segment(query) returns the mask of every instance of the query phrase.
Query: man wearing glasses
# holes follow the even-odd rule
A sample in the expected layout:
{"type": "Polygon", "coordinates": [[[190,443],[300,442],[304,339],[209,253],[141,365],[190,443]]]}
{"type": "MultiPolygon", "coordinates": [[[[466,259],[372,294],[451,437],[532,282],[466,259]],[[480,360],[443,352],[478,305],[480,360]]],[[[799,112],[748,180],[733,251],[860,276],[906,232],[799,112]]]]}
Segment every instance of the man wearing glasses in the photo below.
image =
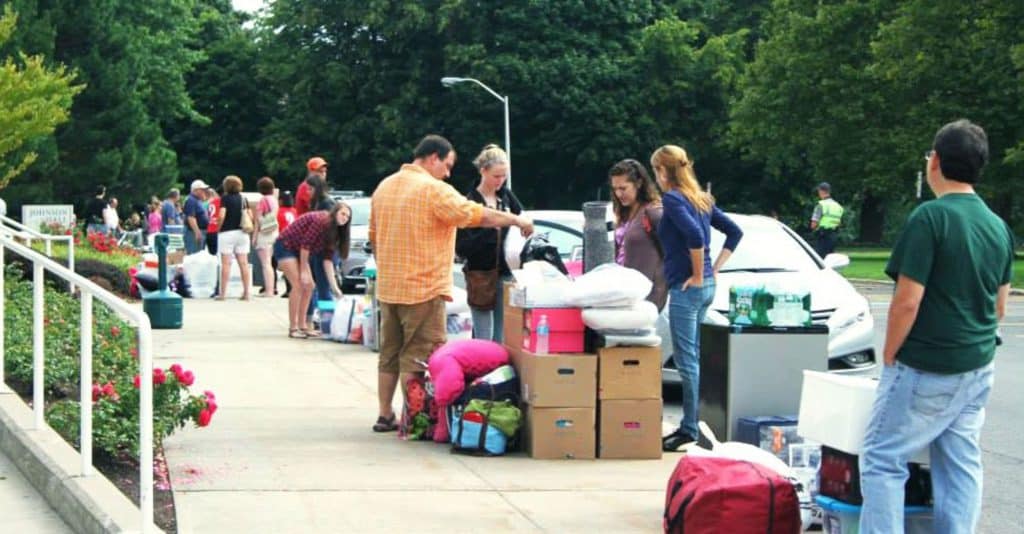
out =
{"type": "Polygon", "coordinates": [[[897,282],[888,317],[883,367],[860,459],[861,479],[864,501],[860,524],[861,533],[891,533],[904,531],[904,486],[908,476],[907,463],[917,451],[929,447],[934,507],[934,532],[974,533],[981,506],[982,484],[980,434],[992,385],[998,321],[1004,316],[1010,285],[1014,242],[1009,226],[989,209],[973,189],[989,156],[987,137],[983,129],[965,119],[944,125],[937,133],[927,160],[927,182],[937,199],[922,204],[910,215],[885,270],[897,282]]]}

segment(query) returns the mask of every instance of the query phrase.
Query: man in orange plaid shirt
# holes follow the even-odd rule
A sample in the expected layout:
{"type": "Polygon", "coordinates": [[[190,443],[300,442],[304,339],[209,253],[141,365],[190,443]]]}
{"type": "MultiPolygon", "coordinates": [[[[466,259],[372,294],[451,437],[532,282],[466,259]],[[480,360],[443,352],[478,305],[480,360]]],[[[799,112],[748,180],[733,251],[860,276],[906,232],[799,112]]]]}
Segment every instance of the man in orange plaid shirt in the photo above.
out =
{"type": "Polygon", "coordinates": [[[377,295],[381,311],[380,348],[378,382],[379,416],[372,429],[379,433],[398,429],[392,404],[400,374],[404,385],[410,378],[422,376],[423,369],[416,361],[426,361],[436,346],[446,341],[446,301],[452,301],[454,250],[456,231],[459,227],[497,227],[518,226],[526,237],[533,232],[533,224],[529,218],[487,208],[460,195],[447,181],[457,156],[450,142],[438,135],[427,135],[413,152],[414,161],[382,181],[372,196],[369,235],[377,265],[377,295]]]}

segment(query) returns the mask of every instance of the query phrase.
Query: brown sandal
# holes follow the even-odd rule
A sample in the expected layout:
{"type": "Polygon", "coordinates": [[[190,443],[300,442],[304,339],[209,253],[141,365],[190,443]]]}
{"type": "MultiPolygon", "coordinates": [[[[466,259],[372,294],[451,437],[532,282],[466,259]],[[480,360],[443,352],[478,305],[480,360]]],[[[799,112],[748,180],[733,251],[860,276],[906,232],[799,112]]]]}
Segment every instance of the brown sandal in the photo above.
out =
{"type": "Polygon", "coordinates": [[[324,336],[318,329],[307,328],[300,331],[308,338],[320,338],[324,336]]]}
{"type": "Polygon", "coordinates": [[[398,430],[398,425],[396,419],[396,415],[392,414],[390,418],[386,418],[380,415],[372,428],[374,432],[382,433],[386,432],[390,432],[398,430]]]}
{"type": "Polygon", "coordinates": [[[293,328],[289,330],[288,337],[293,338],[300,339],[304,339],[308,337],[303,331],[297,328],[293,328]]]}

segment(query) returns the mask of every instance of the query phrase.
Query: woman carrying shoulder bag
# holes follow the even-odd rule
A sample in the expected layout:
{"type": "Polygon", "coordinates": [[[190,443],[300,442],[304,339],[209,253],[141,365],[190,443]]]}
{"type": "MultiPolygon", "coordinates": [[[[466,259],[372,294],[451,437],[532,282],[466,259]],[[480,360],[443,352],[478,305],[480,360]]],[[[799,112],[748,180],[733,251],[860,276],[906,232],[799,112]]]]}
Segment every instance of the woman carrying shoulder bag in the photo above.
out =
{"type": "MultiPolygon", "coordinates": [[[[458,230],[456,241],[456,253],[465,260],[464,269],[468,299],[473,321],[473,338],[501,342],[503,325],[503,282],[510,279],[511,274],[502,252],[508,228],[466,228],[458,230]]],[[[490,208],[519,215],[523,209],[518,200],[505,185],[508,175],[508,156],[498,145],[491,144],[486,146],[473,161],[480,173],[480,183],[466,194],[467,198],[490,208]]]]}
{"type": "Polygon", "coordinates": [[[273,297],[276,293],[276,271],[273,265],[272,256],[272,248],[279,234],[277,215],[278,209],[278,203],[274,194],[275,190],[275,184],[271,178],[264,176],[257,182],[257,190],[262,196],[257,206],[256,231],[253,235],[253,244],[260,262],[263,280],[261,297],[273,297]]]}
{"type": "Polygon", "coordinates": [[[667,287],[663,270],[663,251],[656,231],[662,218],[661,195],[642,164],[634,159],[626,159],[615,164],[609,171],[609,177],[616,223],[614,232],[615,260],[617,264],[639,271],[652,281],[653,287],[646,299],[656,305],[659,312],[664,308],[667,297],[667,287]]]}

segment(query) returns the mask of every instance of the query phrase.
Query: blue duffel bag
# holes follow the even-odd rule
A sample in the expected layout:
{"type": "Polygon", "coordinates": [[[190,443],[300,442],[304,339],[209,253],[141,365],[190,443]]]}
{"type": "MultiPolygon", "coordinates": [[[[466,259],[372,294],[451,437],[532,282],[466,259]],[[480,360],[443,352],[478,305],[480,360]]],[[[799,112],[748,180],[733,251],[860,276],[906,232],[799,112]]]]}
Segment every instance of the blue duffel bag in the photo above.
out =
{"type": "Polygon", "coordinates": [[[486,415],[476,412],[462,412],[453,410],[450,419],[450,434],[454,452],[485,455],[503,455],[506,451],[508,439],[501,431],[487,422],[486,415]],[[482,422],[465,419],[467,415],[472,418],[480,418],[482,422]]]}

